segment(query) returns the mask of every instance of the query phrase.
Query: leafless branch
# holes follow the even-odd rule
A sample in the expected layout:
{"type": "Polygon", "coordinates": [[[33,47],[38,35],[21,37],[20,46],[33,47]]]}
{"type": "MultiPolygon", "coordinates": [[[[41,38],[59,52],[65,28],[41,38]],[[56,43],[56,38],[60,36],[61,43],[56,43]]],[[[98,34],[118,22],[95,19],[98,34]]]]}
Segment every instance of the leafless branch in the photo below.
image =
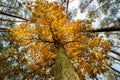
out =
{"type": "Polygon", "coordinates": [[[0,28],[0,32],[10,32],[10,29],[6,28],[0,28]]]}
{"type": "Polygon", "coordinates": [[[112,56],[108,55],[108,57],[118,61],[120,61],[120,60],[112,56]]]}
{"type": "Polygon", "coordinates": [[[120,53],[116,51],[112,50],[109,50],[112,52],[119,56],[120,56],[120,53]]]}
{"type": "Polygon", "coordinates": [[[9,14],[2,11],[0,11],[0,14],[12,17],[20,19],[27,21],[31,21],[25,18],[20,17],[15,15],[9,14]]]}
{"type": "Polygon", "coordinates": [[[88,30],[84,32],[111,32],[116,31],[120,31],[120,27],[113,27],[115,26],[111,27],[104,28],[93,30],[88,30]]]}

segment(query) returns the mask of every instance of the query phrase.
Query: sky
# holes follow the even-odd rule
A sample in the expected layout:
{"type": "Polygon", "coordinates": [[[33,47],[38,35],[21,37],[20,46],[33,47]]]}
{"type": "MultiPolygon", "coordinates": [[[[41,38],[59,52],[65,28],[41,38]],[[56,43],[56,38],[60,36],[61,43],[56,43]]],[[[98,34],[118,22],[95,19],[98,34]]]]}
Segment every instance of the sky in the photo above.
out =
{"type": "MultiPolygon", "coordinates": [[[[71,12],[73,16],[73,20],[77,20],[78,19],[83,20],[88,18],[86,17],[88,13],[88,11],[84,11],[82,14],[80,9],[80,7],[79,9],[80,3],[82,0],[70,0],[69,6],[68,7],[68,11],[70,11],[71,12]]],[[[93,27],[95,28],[99,28],[99,21],[100,19],[96,19],[96,22],[92,23],[93,27]]],[[[97,4],[96,0],[93,0],[92,4],[90,5],[95,4],[94,7],[95,5],[97,9],[98,5],[98,2],[97,4]]],[[[61,0],[47,0],[50,2],[58,1],[59,2],[61,0]]],[[[101,19],[104,18],[104,16],[102,16],[101,19]]]]}

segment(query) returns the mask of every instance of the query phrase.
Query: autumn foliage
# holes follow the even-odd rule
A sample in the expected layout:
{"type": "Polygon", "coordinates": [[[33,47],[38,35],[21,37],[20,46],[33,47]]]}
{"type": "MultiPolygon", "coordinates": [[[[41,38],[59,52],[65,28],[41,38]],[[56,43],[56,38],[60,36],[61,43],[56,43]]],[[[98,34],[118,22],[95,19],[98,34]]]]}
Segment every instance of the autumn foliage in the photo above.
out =
{"type": "MultiPolygon", "coordinates": [[[[94,33],[86,32],[84,31],[92,29],[91,25],[91,21],[87,20],[83,21],[80,20],[74,21],[69,20],[68,17],[69,15],[64,12],[64,7],[60,7],[56,2],[50,3],[46,1],[40,0],[36,0],[35,2],[30,8],[32,12],[32,16],[30,18],[30,22],[23,23],[18,26],[15,28],[10,28],[11,32],[9,36],[10,39],[12,44],[10,51],[10,53],[13,48],[12,53],[18,52],[19,53],[25,53],[27,58],[26,57],[27,61],[28,68],[36,74],[43,77],[44,76],[50,78],[48,77],[53,77],[55,58],[57,54],[56,50],[59,43],[63,44],[67,52],[67,54],[74,66],[78,74],[79,75],[85,77],[87,73],[91,78],[95,78],[97,74],[100,74],[106,72],[106,66],[108,65],[107,52],[109,51],[110,47],[109,48],[110,44],[107,40],[104,40],[102,36],[98,36],[98,35],[94,33]]],[[[27,68],[26,73],[28,70],[27,68]]]]}

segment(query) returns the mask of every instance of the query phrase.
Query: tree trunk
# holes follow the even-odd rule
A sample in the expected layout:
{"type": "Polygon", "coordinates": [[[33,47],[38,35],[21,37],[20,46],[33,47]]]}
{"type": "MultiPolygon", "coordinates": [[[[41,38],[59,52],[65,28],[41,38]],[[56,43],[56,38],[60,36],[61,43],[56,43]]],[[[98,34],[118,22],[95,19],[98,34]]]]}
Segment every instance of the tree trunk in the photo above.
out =
{"type": "Polygon", "coordinates": [[[110,50],[110,52],[111,52],[119,56],[120,56],[120,53],[114,50],[110,50]]]}
{"type": "Polygon", "coordinates": [[[112,26],[114,27],[101,28],[102,29],[90,30],[85,31],[87,32],[111,32],[116,31],[120,31],[120,26],[116,27],[112,26]]]}
{"type": "Polygon", "coordinates": [[[24,18],[14,15],[10,14],[0,11],[0,14],[12,17],[24,20],[29,21],[28,19],[24,18]]]}
{"type": "Polygon", "coordinates": [[[70,60],[67,55],[66,52],[66,50],[65,50],[63,45],[59,44],[57,46],[57,53],[55,65],[55,72],[54,77],[55,75],[55,80],[80,80],[76,72],[75,71],[74,67],[70,61],[70,60]]]}

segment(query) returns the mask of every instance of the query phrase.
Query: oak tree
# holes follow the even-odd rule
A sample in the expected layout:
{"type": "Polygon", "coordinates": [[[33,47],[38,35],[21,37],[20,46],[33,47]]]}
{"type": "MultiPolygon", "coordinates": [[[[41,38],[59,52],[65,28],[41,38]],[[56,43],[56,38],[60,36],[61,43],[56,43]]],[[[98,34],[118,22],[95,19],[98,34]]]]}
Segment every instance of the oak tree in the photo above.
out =
{"type": "MultiPolygon", "coordinates": [[[[97,34],[89,32],[88,30],[92,30],[91,21],[89,20],[83,20],[69,21],[68,16],[68,14],[64,12],[64,7],[61,7],[55,2],[50,3],[44,0],[37,0],[31,5],[30,9],[32,13],[32,15],[29,19],[31,20],[29,22],[25,22],[21,24],[15,28],[10,28],[9,31],[10,31],[8,37],[10,41],[11,45],[7,55],[1,56],[1,60],[3,60],[9,56],[14,56],[14,59],[9,59],[9,61],[16,62],[18,63],[12,63],[16,72],[12,74],[10,78],[14,78],[16,74],[18,75],[22,74],[22,79],[38,79],[46,80],[50,79],[61,80],[82,80],[88,77],[92,78],[96,78],[98,73],[99,74],[103,74],[107,71],[106,67],[111,65],[110,64],[108,60],[107,53],[110,49],[110,45],[109,41],[105,40],[104,40],[102,36],[98,36],[97,34]]],[[[5,78],[8,75],[6,70],[5,69],[7,68],[0,67],[1,72],[0,75],[2,78],[2,75],[7,75],[3,77],[5,78]]],[[[7,67],[7,64],[3,64],[3,66],[7,67]]]]}

